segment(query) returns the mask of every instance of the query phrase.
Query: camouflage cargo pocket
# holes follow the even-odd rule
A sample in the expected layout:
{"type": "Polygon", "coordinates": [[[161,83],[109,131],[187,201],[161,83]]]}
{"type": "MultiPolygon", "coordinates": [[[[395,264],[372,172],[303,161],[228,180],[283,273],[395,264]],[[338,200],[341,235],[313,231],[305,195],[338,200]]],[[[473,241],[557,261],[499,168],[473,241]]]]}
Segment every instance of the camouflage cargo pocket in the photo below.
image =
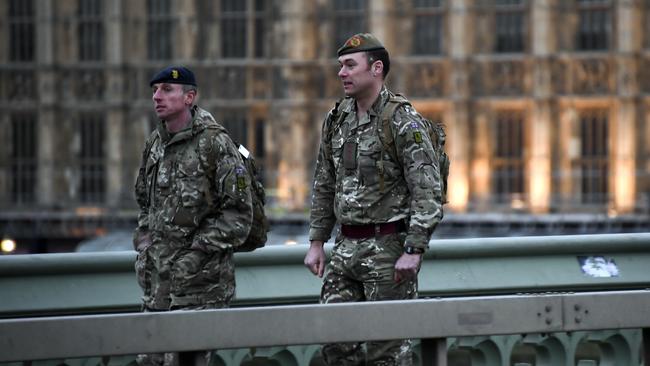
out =
{"type": "Polygon", "coordinates": [[[149,261],[149,255],[148,253],[151,246],[147,246],[141,251],[137,255],[135,263],[135,270],[138,284],[144,291],[144,295],[149,295],[150,281],[150,271],[152,270],[151,265],[149,261]]]}
{"type": "Polygon", "coordinates": [[[171,293],[175,295],[183,295],[192,292],[192,289],[196,289],[205,285],[205,275],[202,269],[211,255],[200,250],[194,250],[190,249],[179,252],[172,264],[171,273],[171,293]]]}
{"type": "Polygon", "coordinates": [[[231,253],[218,251],[210,253],[206,253],[198,250],[185,250],[182,254],[178,256],[173,265],[172,270],[171,292],[174,297],[192,296],[198,296],[208,298],[216,297],[220,299],[229,300],[234,290],[234,272],[231,253]]]}

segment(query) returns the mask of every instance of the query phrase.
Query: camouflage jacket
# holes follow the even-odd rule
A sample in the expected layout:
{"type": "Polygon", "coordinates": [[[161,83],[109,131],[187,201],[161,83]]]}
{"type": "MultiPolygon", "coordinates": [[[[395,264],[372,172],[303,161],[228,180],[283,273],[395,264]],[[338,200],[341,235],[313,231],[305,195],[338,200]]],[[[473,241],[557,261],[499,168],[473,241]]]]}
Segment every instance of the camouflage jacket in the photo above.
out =
{"type": "Polygon", "coordinates": [[[359,119],[356,114],[356,104],[352,98],[345,99],[338,108],[336,114],[345,113],[345,117],[339,126],[332,126],[338,118],[333,118],[334,108],[328,115],[323,125],[323,132],[315,170],[310,222],[310,240],[328,240],[336,222],[348,225],[382,223],[405,219],[408,223],[406,244],[419,248],[426,248],[433,230],[442,218],[440,171],[432,144],[420,117],[412,107],[407,105],[401,106],[396,110],[392,121],[398,161],[394,161],[390,154],[382,152],[383,146],[380,138],[381,114],[391,94],[384,86],[379,96],[366,115],[359,119]],[[378,168],[380,159],[383,163],[384,179],[382,190],[378,168]]]}
{"type": "Polygon", "coordinates": [[[192,112],[193,118],[188,127],[170,136],[163,121],[147,140],[135,187],[135,196],[140,209],[137,228],[134,237],[136,243],[140,234],[150,233],[154,242],[180,243],[186,247],[193,243],[206,245],[209,250],[229,248],[243,243],[249,233],[252,217],[250,180],[237,148],[224,129],[207,111],[194,106],[192,112]]]}

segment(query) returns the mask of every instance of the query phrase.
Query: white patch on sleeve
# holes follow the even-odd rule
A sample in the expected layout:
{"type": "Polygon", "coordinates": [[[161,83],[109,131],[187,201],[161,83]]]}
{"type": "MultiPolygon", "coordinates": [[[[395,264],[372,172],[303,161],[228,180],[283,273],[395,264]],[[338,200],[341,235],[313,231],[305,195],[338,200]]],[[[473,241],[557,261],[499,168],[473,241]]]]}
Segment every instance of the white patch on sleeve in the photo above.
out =
{"type": "Polygon", "coordinates": [[[248,159],[250,155],[250,153],[243,145],[239,145],[238,151],[244,156],[244,158],[248,159]]]}

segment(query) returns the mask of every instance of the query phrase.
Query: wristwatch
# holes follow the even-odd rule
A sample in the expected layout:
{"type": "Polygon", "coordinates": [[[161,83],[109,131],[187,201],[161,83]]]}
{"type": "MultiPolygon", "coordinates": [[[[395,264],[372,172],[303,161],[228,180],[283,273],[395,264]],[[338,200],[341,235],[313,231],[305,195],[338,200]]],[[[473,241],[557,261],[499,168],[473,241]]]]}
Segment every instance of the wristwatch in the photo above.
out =
{"type": "Polygon", "coordinates": [[[405,246],[404,249],[404,253],[409,254],[422,254],[426,251],[425,250],[421,248],[417,248],[412,246],[405,246]]]}

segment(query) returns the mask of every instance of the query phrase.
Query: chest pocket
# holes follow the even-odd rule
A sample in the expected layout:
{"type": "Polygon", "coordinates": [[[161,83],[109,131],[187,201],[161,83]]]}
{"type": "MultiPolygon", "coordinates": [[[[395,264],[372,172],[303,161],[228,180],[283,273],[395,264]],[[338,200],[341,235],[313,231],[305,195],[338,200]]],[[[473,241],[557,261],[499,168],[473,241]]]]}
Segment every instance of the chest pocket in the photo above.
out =
{"type": "Polygon", "coordinates": [[[197,226],[203,218],[208,209],[211,198],[209,194],[209,183],[206,175],[197,159],[184,159],[184,161],[178,163],[177,173],[175,178],[176,194],[179,199],[176,213],[173,222],[178,225],[183,226],[197,226]]]}
{"type": "Polygon", "coordinates": [[[339,133],[335,133],[331,141],[331,147],[332,159],[334,163],[334,166],[337,172],[341,171],[343,164],[343,148],[345,140],[343,136],[339,133]]]}
{"type": "Polygon", "coordinates": [[[379,175],[378,170],[379,162],[381,158],[381,143],[376,132],[372,127],[369,126],[359,133],[358,154],[357,162],[358,160],[358,172],[361,183],[367,185],[373,185],[377,183],[379,175]]]}
{"type": "Polygon", "coordinates": [[[157,180],[159,161],[159,155],[154,152],[150,152],[148,156],[145,168],[145,176],[146,186],[148,197],[149,202],[153,202],[154,194],[154,190],[157,185],[157,180]]]}

